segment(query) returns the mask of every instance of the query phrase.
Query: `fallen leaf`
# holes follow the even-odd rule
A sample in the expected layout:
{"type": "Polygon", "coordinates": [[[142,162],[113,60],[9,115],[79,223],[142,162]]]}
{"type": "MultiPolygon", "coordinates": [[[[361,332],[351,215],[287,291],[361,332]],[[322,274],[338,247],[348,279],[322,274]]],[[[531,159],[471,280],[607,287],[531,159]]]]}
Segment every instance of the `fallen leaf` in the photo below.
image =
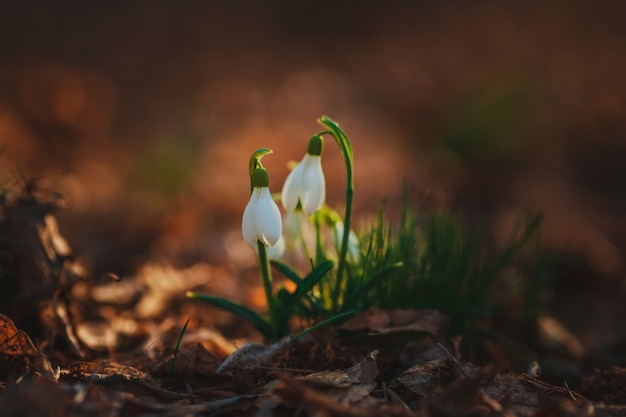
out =
{"type": "Polygon", "coordinates": [[[13,199],[0,199],[0,209],[3,215],[0,219],[0,245],[2,252],[0,259],[0,268],[5,272],[1,288],[5,295],[2,299],[1,310],[10,315],[20,327],[24,327],[39,344],[43,341],[51,347],[56,337],[60,336],[68,342],[77,354],[82,354],[75,335],[74,326],[68,313],[72,286],[86,277],[86,270],[75,258],[68,243],[60,233],[56,218],[53,213],[61,206],[63,198],[55,192],[46,192],[38,187],[36,181],[30,181],[18,189],[13,199]]]}
{"type": "Polygon", "coordinates": [[[446,358],[435,360],[415,365],[401,373],[391,384],[391,388],[395,388],[401,385],[424,398],[429,398],[442,393],[444,386],[454,381],[455,378],[453,370],[450,365],[450,361],[446,358]]]}
{"type": "Polygon", "coordinates": [[[431,415],[454,417],[496,415],[504,417],[514,417],[515,415],[509,410],[505,410],[501,403],[486,395],[481,386],[482,382],[480,377],[479,378],[465,379],[456,381],[446,387],[442,395],[433,398],[428,401],[428,409],[431,415]]]}
{"type": "Polygon", "coordinates": [[[247,343],[227,357],[221,365],[217,368],[216,373],[220,373],[233,370],[254,369],[254,368],[271,366],[273,357],[287,346],[290,340],[288,337],[271,344],[253,343],[247,343]]]}
{"type": "Polygon", "coordinates": [[[518,375],[513,373],[503,373],[497,375],[485,385],[483,389],[485,394],[499,403],[508,405],[517,415],[524,416],[534,416],[545,405],[547,397],[555,401],[568,400],[580,407],[588,401],[579,394],[573,392],[564,387],[560,387],[548,384],[525,374],[518,375]]]}
{"type": "Polygon", "coordinates": [[[305,381],[297,380],[285,374],[279,376],[279,381],[274,390],[274,393],[291,404],[297,405],[297,409],[307,409],[311,411],[310,415],[316,415],[330,417],[360,417],[379,416],[398,417],[413,416],[413,414],[407,411],[405,407],[386,404],[383,400],[378,400],[372,399],[373,404],[368,404],[368,407],[351,404],[350,405],[339,402],[324,390],[316,389],[305,381]]]}
{"type": "Polygon", "coordinates": [[[153,374],[157,376],[164,376],[168,374],[173,360],[175,360],[171,374],[184,376],[197,375],[214,375],[222,361],[217,355],[208,350],[201,344],[198,343],[190,348],[179,352],[176,358],[171,358],[166,361],[161,363],[154,368],[153,374]]]}
{"type": "Polygon", "coordinates": [[[318,386],[328,385],[324,388],[332,387],[341,389],[332,391],[328,389],[325,390],[328,396],[343,405],[352,405],[366,397],[373,391],[377,384],[375,380],[379,373],[376,362],[377,352],[373,351],[364,360],[345,370],[318,372],[307,375],[298,379],[305,382],[311,382],[318,386]]]}
{"type": "Polygon", "coordinates": [[[575,359],[580,359],[585,355],[586,349],[576,336],[566,328],[563,324],[553,317],[547,316],[542,316],[537,319],[538,339],[538,343],[550,350],[559,351],[565,351],[575,359]]]}
{"type": "Polygon", "coordinates": [[[328,371],[312,373],[298,379],[305,381],[311,381],[328,384],[337,387],[347,387],[356,384],[373,381],[378,375],[379,371],[376,364],[377,350],[367,355],[365,359],[346,370],[328,371]]]}
{"type": "Polygon", "coordinates": [[[0,313],[0,375],[4,381],[10,375],[18,376],[29,371],[36,371],[47,377],[54,377],[54,373],[50,364],[46,357],[37,350],[27,333],[18,329],[10,318],[0,313]]]}
{"type": "Polygon", "coordinates": [[[359,313],[351,318],[339,327],[341,330],[354,332],[361,331],[375,332],[382,334],[401,332],[421,332],[428,333],[437,337],[443,336],[446,332],[449,324],[449,319],[447,315],[435,310],[407,310],[395,309],[389,310],[371,309],[359,313]]]}
{"type": "Polygon", "coordinates": [[[593,375],[584,377],[581,382],[581,392],[586,395],[589,399],[596,401],[601,401],[608,404],[615,404],[626,405],[626,368],[613,367],[612,369],[600,370],[596,369],[593,375]]]}
{"type": "Polygon", "coordinates": [[[86,379],[92,382],[104,381],[133,380],[139,380],[147,382],[154,382],[152,377],[148,374],[138,369],[128,365],[124,365],[111,360],[102,360],[95,362],[76,362],[71,364],[68,369],[71,377],[79,379],[86,379]]]}
{"type": "MultiPolygon", "coordinates": [[[[71,392],[62,388],[59,383],[46,378],[33,378],[29,377],[24,379],[17,383],[9,384],[2,392],[0,396],[0,408],[3,417],[46,416],[76,416],[82,414],[77,412],[86,404],[77,404],[71,392]]],[[[105,407],[92,407],[91,413],[86,415],[94,415],[94,411],[98,412],[105,407]]],[[[88,404],[92,406],[96,404],[88,404]]]]}

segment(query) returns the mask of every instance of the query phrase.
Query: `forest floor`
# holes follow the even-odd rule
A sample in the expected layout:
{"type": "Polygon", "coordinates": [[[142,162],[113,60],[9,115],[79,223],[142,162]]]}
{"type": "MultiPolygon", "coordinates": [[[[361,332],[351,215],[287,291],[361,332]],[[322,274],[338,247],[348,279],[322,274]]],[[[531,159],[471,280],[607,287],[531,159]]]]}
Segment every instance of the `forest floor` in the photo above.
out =
{"type": "Polygon", "coordinates": [[[542,316],[522,340],[506,342],[495,337],[472,340],[472,335],[448,339],[449,317],[437,311],[371,310],[357,314],[339,326],[324,328],[294,340],[262,341],[248,324],[222,311],[185,299],[185,291],[197,288],[234,297],[260,308],[258,287],[244,278],[249,271],[233,271],[229,266],[200,263],[186,268],[146,264],[136,276],[120,279],[113,275],[91,278],[73,254],[55,223],[54,203],[24,192],[5,196],[1,226],[3,303],[0,318],[0,408],[4,417],[51,416],[227,416],[611,416],[626,415],[626,369],[610,365],[610,358],[605,355],[598,368],[579,340],[553,317],[542,316]],[[541,352],[539,363],[529,352],[541,352]]]}

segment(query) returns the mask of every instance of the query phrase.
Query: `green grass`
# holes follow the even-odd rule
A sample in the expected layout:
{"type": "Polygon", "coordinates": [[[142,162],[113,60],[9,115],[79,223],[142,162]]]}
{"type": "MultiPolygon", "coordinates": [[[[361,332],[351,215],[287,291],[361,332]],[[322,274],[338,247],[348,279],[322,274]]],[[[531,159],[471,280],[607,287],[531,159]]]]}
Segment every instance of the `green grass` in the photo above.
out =
{"type": "MultiPolygon", "coordinates": [[[[360,263],[350,264],[348,278],[344,290],[344,308],[364,310],[374,308],[435,309],[451,315],[453,332],[460,332],[474,325],[484,318],[499,313],[510,301],[529,302],[536,296],[529,292],[541,290],[535,285],[527,284],[518,276],[508,281],[514,275],[523,273],[513,263],[535,235],[540,223],[540,217],[533,218],[526,222],[520,222],[510,238],[501,249],[495,249],[482,238],[484,231],[472,231],[462,222],[461,218],[446,210],[420,215],[405,203],[397,228],[385,218],[382,209],[376,221],[361,235],[362,255],[360,263]],[[512,286],[506,283],[519,283],[512,286]]],[[[536,305],[531,305],[527,312],[539,310],[536,305]]]]}
{"type": "MultiPolygon", "coordinates": [[[[290,293],[284,288],[274,289],[265,246],[258,244],[262,280],[268,303],[268,314],[263,316],[248,308],[216,296],[191,293],[187,296],[216,305],[246,319],[269,340],[290,334],[291,316],[312,319],[312,323],[337,323],[349,313],[375,308],[434,309],[449,314],[452,334],[466,334],[485,320],[499,315],[530,321],[541,308],[540,297],[545,282],[537,271],[524,270],[517,264],[518,258],[528,250],[528,244],[536,234],[541,220],[538,216],[520,224],[500,249],[489,243],[487,230],[469,228],[459,216],[447,210],[421,213],[409,206],[405,193],[401,217],[397,225],[387,220],[382,209],[370,226],[356,234],[352,227],[353,169],[354,161],[351,142],[338,124],[325,115],[317,120],[324,128],[317,136],[330,135],[337,144],[346,165],[346,197],[343,215],[324,205],[305,221],[313,224],[312,228],[298,224],[291,238],[289,258],[293,266],[273,260],[274,269],[296,284],[296,289],[290,293]]],[[[250,175],[255,167],[260,166],[260,158],[273,151],[262,147],[251,156],[250,175]]]]}

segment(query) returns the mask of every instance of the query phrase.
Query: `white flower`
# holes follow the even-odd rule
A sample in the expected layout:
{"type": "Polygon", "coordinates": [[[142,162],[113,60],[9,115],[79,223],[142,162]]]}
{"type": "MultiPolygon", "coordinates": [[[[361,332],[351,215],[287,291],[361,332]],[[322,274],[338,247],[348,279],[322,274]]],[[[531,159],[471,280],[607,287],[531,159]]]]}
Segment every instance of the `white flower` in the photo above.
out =
{"type": "Polygon", "coordinates": [[[278,261],[282,258],[286,248],[285,238],[281,235],[278,241],[274,245],[267,247],[267,256],[269,260],[278,261]]]}
{"type": "MultiPolygon", "coordinates": [[[[357,262],[360,258],[360,245],[359,238],[353,230],[349,231],[347,251],[348,256],[353,262],[357,262]]],[[[336,221],[333,226],[333,233],[336,247],[338,254],[341,247],[344,231],[344,223],[340,221],[336,221]]]]}
{"type": "Polygon", "coordinates": [[[274,201],[267,186],[259,187],[255,186],[252,193],[249,201],[244,211],[242,221],[242,231],[245,242],[252,248],[257,248],[257,241],[261,241],[266,247],[271,246],[276,244],[281,236],[282,228],[282,224],[280,212],[278,207],[274,201]]]}
{"type": "Polygon", "coordinates": [[[302,211],[298,210],[299,211],[288,211],[285,215],[284,221],[283,234],[287,242],[290,246],[294,246],[296,241],[300,238],[304,222],[302,211]]]}
{"type": "Polygon", "coordinates": [[[307,152],[302,160],[288,176],[283,186],[281,200],[284,208],[289,212],[295,210],[299,200],[305,214],[308,216],[320,209],[325,200],[325,179],[321,164],[321,155],[313,155],[307,152]]]}

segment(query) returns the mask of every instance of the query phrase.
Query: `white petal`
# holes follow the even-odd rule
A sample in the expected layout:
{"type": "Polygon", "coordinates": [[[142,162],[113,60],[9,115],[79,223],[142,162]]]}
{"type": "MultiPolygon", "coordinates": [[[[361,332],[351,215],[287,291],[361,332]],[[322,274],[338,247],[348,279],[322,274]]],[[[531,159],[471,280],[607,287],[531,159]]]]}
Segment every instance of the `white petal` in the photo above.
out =
{"type": "Polygon", "coordinates": [[[285,216],[284,223],[283,234],[285,238],[290,245],[295,243],[299,237],[302,231],[302,213],[299,209],[298,211],[291,211],[287,212],[285,216]]]}
{"type": "Polygon", "coordinates": [[[296,208],[300,195],[303,181],[304,167],[303,161],[301,161],[289,174],[286,179],[282,190],[281,197],[282,204],[286,211],[292,211],[296,208]]]}
{"type": "MultiPolygon", "coordinates": [[[[354,263],[360,259],[360,245],[359,238],[353,230],[350,229],[348,239],[348,255],[354,263]]],[[[342,243],[343,236],[344,232],[344,225],[342,221],[338,221],[334,223],[333,233],[335,242],[335,246],[338,253],[339,253],[342,243]]]]}
{"type": "Polygon", "coordinates": [[[305,159],[305,167],[303,176],[302,189],[300,197],[303,209],[306,215],[309,216],[321,208],[325,200],[325,179],[321,164],[321,157],[306,154],[305,159]]]}
{"type": "Polygon", "coordinates": [[[337,252],[339,252],[342,242],[344,230],[344,225],[342,221],[339,220],[333,223],[333,237],[335,242],[335,246],[337,250],[337,252]]]}
{"type": "Polygon", "coordinates": [[[279,208],[272,198],[268,187],[258,188],[259,194],[258,201],[255,210],[255,222],[258,239],[267,246],[274,245],[280,238],[282,230],[282,222],[279,208]]]}
{"type": "Polygon", "coordinates": [[[348,252],[354,262],[359,261],[360,257],[360,243],[358,237],[354,231],[350,230],[349,236],[348,247],[348,252]]]}
{"type": "Polygon", "coordinates": [[[285,251],[286,246],[285,239],[282,234],[278,241],[274,245],[267,247],[267,255],[270,260],[277,261],[281,259],[285,251]]]}
{"type": "Polygon", "coordinates": [[[258,202],[258,198],[257,193],[253,192],[248,203],[245,208],[242,219],[242,232],[244,240],[250,247],[254,249],[257,245],[258,235],[256,228],[255,216],[256,208],[258,202]]]}

